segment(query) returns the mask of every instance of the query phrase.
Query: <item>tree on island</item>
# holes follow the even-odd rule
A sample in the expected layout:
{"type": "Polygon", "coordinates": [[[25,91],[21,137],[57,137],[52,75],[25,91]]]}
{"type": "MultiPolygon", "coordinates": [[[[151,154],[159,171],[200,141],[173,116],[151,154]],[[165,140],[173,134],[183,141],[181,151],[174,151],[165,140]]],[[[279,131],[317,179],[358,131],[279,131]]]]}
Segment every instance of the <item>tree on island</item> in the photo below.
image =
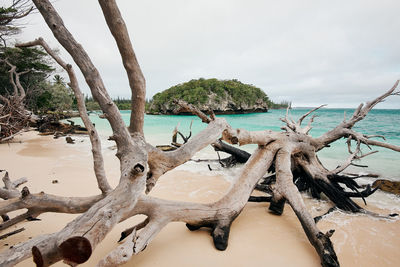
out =
{"type": "Polygon", "coordinates": [[[74,91],[82,119],[88,130],[92,146],[94,169],[101,194],[88,197],[62,197],[44,193],[34,194],[25,186],[20,193],[17,189],[20,182],[11,182],[7,173],[3,179],[6,188],[0,190],[0,196],[5,200],[0,203],[0,212],[3,216],[12,211],[26,209],[24,213],[0,224],[0,229],[4,229],[28,218],[32,219],[45,212],[82,213],[58,232],[39,236],[0,253],[1,266],[11,266],[29,257],[39,266],[48,266],[62,260],[74,266],[87,261],[96,247],[117,223],[139,214],[148,216],[143,222],[124,231],[120,237],[126,241],[99,261],[98,266],[116,266],[128,261],[134,254],[141,253],[166,224],[174,221],[185,222],[190,231],[203,227],[210,228],[215,247],[219,250],[226,250],[231,223],[239,216],[256,186],[268,172],[272,173],[269,196],[263,199],[270,202],[269,210],[278,215],[282,214],[286,201],[295,212],[310,242],[314,247],[320,258],[322,266],[340,266],[330,238],[334,230],[324,233],[319,230],[314,219],[306,209],[300,191],[308,191],[317,199],[323,192],[340,210],[372,214],[354,202],[351,198],[368,196],[371,192],[370,188],[360,192],[354,178],[342,173],[353,161],[369,154],[361,154],[360,145],[384,147],[400,152],[400,147],[376,140],[353,130],[353,126],[365,117],[374,106],[389,96],[397,94],[398,80],[391,89],[375,99],[357,108],[352,116],[318,138],[312,138],[309,133],[314,116],[304,128],[302,123],[312,110],[295,122],[287,116],[283,119],[285,125],[282,132],[266,131],[249,132],[244,129],[234,129],[222,118],[217,118],[212,113],[209,117],[191,105],[181,102],[182,108],[199,116],[208,127],[173,152],[163,152],[146,143],[143,132],[145,97],[145,80],[138,63],[123,20],[114,0],[99,0],[105,18],[119,49],[132,91],[132,105],[130,125],[126,127],[116,106],[111,99],[96,68],[87,54],[66,28],[56,11],[48,0],[33,0],[57,40],[69,53],[85,77],[93,96],[98,102],[113,131],[111,138],[116,144],[121,173],[119,183],[115,188],[111,188],[105,174],[100,140],[87,115],[83,97],[73,69],[51,50],[43,39],[19,45],[20,47],[40,45],[68,72],[71,87],[74,91]],[[235,145],[258,144],[257,148],[242,168],[229,192],[217,202],[204,204],[164,200],[146,195],[156,184],[160,176],[189,160],[196,152],[219,139],[235,145]],[[343,137],[348,140],[350,156],[334,170],[327,170],[318,159],[317,152],[343,137]],[[344,187],[350,188],[352,192],[346,191],[344,187]],[[356,144],[352,150],[352,142],[356,144]]]}

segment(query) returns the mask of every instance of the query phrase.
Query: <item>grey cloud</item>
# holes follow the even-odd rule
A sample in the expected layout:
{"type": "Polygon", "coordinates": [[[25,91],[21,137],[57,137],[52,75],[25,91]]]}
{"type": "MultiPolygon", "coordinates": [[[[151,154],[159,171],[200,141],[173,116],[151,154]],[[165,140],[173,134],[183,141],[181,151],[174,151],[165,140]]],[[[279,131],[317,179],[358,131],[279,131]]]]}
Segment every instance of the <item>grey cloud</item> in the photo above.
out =
{"type": "MultiPolygon", "coordinates": [[[[355,106],[368,97],[373,98],[387,89],[400,77],[400,59],[398,31],[400,24],[398,17],[400,2],[396,0],[320,1],[315,0],[299,1],[224,0],[214,1],[175,0],[171,1],[154,0],[136,1],[120,0],[119,4],[130,33],[135,50],[146,77],[149,97],[175,84],[199,77],[228,79],[235,78],[262,88],[274,101],[291,100],[297,107],[327,103],[331,106],[355,106]]],[[[61,0],[54,2],[67,26],[87,51],[102,74],[112,96],[129,96],[128,84],[115,43],[107,28],[97,1],[61,0]]],[[[32,23],[26,27],[20,39],[28,40],[42,34],[55,48],[59,46],[38,14],[29,19],[32,23]]],[[[400,100],[395,98],[380,104],[381,108],[400,108],[400,100]]],[[[85,92],[89,91],[83,84],[84,80],[80,78],[85,92]]],[[[63,53],[67,60],[72,60],[63,53]]]]}

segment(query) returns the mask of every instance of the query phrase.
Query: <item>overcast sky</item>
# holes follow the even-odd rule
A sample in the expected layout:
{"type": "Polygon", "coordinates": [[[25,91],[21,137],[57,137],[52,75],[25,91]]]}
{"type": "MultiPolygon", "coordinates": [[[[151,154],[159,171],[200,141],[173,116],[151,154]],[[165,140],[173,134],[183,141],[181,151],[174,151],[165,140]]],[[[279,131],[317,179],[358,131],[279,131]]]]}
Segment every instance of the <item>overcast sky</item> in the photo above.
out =
{"type": "MultiPolygon", "coordinates": [[[[265,0],[118,0],[137,56],[147,81],[147,98],[178,83],[199,78],[235,79],[261,87],[274,102],[285,100],[292,101],[294,106],[314,106],[327,103],[329,107],[354,107],[361,102],[367,101],[389,89],[400,76],[400,0],[338,0],[334,1],[318,0],[269,1],[265,0]]],[[[99,70],[112,97],[131,97],[127,80],[116,45],[108,29],[97,1],[93,0],[57,0],[54,4],[67,27],[86,50],[99,70]]],[[[18,40],[29,41],[42,35],[53,48],[58,48],[65,60],[72,61],[54,38],[38,13],[27,17],[27,24],[18,40]]],[[[400,97],[392,97],[377,108],[400,108],[400,97]]],[[[90,91],[81,77],[81,89],[86,93],[90,91]]]]}

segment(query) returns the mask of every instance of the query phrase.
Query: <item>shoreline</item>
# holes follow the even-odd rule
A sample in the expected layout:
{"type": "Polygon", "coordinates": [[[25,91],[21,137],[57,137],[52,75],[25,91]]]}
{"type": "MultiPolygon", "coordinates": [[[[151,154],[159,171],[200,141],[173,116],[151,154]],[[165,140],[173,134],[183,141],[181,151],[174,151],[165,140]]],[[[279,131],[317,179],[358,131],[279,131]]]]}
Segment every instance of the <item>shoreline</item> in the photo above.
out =
{"type": "MultiPolygon", "coordinates": [[[[219,110],[213,110],[214,115],[236,115],[258,113],[265,113],[269,112],[270,109],[251,109],[247,110],[229,110],[225,111],[219,110]]],[[[176,113],[172,110],[168,110],[164,112],[149,112],[151,111],[146,112],[146,115],[176,115],[189,116],[193,116],[193,113],[189,112],[180,112],[176,113]]],[[[210,111],[206,110],[200,110],[205,114],[206,114],[210,111]]]]}
{"type": "MultiPolygon", "coordinates": [[[[158,234],[145,251],[132,257],[131,261],[123,266],[136,266],[140,267],[155,266],[167,267],[178,266],[240,266],[263,265],[267,262],[272,266],[320,266],[318,256],[308,241],[300,224],[290,207],[286,204],[283,216],[276,216],[267,212],[268,205],[261,203],[248,203],[239,217],[233,222],[227,251],[222,252],[215,249],[208,231],[202,230],[192,232],[188,231],[183,223],[171,223],[158,234]]],[[[12,181],[21,177],[28,177],[27,185],[32,193],[43,192],[67,196],[87,196],[99,193],[93,172],[90,149],[83,151],[90,146],[88,138],[83,136],[75,136],[76,144],[67,144],[63,138],[54,139],[50,136],[38,136],[36,132],[27,132],[15,138],[23,143],[0,144],[1,169],[8,170],[12,181]],[[59,183],[51,184],[56,179],[59,183]]],[[[397,266],[400,262],[397,255],[400,246],[400,226],[398,219],[392,221],[375,219],[365,215],[352,215],[335,212],[319,222],[318,227],[325,232],[331,229],[337,230],[331,238],[342,266],[397,266]]],[[[218,200],[230,187],[229,181],[220,175],[208,175],[182,170],[174,170],[161,177],[150,195],[176,200],[200,202],[206,203],[218,200]]],[[[77,215],[45,213],[39,216],[42,221],[32,222],[24,222],[0,232],[1,235],[25,226],[25,231],[0,241],[0,250],[6,249],[12,245],[37,235],[57,231],[77,215]]],[[[92,256],[83,266],[94,266],[99,259],[116,247],[120,232],[142,218],[132,218],[119,224],[109,233],[104,241],[97,247],[92,256]]],[[[104,148],[105,167],[111,185],[115,186],[119,178],[119,165],[113,151],[104,148]]],[[[304,199],[313,216],[323,214],[327,206],[326,202],[304,199]]],[[[384,214],[393,212],[368,205],[366,209],[384,214]]],[[[16,266],[32,266],[32,259],[28,259],[16,266]]],[[[54,266],[67,266],[62,263],[58,263],[54,266]]]]}

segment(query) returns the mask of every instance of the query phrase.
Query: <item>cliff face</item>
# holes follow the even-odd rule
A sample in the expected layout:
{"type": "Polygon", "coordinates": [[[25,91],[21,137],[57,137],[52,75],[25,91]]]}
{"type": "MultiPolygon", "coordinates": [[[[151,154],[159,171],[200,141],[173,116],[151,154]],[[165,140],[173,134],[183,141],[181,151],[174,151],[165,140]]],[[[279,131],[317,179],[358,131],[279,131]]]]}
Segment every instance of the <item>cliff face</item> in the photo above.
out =
{"type": "Polygon", "coordinates": [[[175,86],[155,95],[148,105],[147,109],[147,113],[152,114],[174,114],[174,110],[177,106],[172,102],[176,99],[180,99],[196,106],[203,111],[211,109],[217,114],[235,114],[259,112],[267,112],[271,102],[263,91],[255,86],[244,84],[236,80],[228,80],[222,81],[215,79],[201,79],[194,80],[175,86]]]}

